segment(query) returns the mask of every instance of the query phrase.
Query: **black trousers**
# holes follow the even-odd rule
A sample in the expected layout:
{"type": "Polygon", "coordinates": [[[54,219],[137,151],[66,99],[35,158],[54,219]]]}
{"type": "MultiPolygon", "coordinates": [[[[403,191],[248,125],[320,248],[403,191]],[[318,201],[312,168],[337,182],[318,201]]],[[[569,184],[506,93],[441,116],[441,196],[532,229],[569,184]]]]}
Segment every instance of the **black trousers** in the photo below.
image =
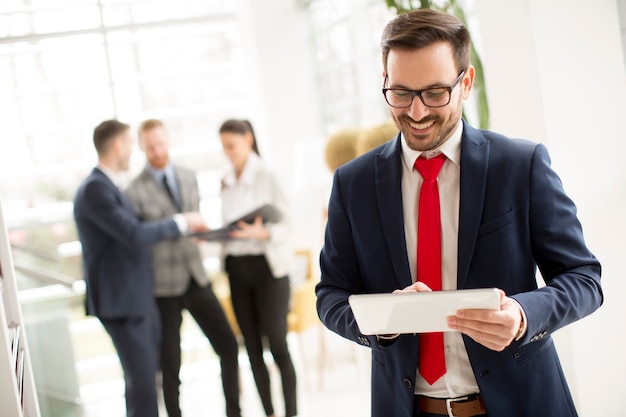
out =
{"type": "Polygon", "coordinates": [[[109,334],[115,347],[123,370],[125,383],[125,396],[127,417],[158,417],[158,411],[156,387],[156,376],[158,365],[158,348],[160,336],[159,320],[157,311],[155,306],[154,311],[146,316],[111,318],[99,318],[105,329],[109,334]]]}
{"type": "Polygon", "coordinates": [[[179,391],[180,381],[179,374],[181,363],[180,330],[182,319],[182,311],[186,308],[209,340],[216,353],[220,358],[222,382],[226,405],[226,413],[228,417],[240,417],[239,390],[238,344],[219,302],[210,285],[201,287],[192,279],[188,288],[183,295],[174,297],[160,297],[156,299],[161,317],[163,336],[161,346],[161,368],[163,376],[163,391],[165,404],[169,417],[182,417],[179,402],[179,391]]]}
{"type": "Polygon", "coordinates": [[[261,255],[252,256],[227,256],[226,261],[226,269],[229,275],[232,302],[234,311],[245,342],[253,374],[266,415],[274,415],[271,396],[269,372],[263,358],[263,336],[267,338],[272,355],[281,375],[286,417],[291,417],[297,415],[296,384],[296,375],[287,344],[287,317],[290,294],[289,278],[285,277],[277,279],[273,277],[265,256],[261,255]]]}

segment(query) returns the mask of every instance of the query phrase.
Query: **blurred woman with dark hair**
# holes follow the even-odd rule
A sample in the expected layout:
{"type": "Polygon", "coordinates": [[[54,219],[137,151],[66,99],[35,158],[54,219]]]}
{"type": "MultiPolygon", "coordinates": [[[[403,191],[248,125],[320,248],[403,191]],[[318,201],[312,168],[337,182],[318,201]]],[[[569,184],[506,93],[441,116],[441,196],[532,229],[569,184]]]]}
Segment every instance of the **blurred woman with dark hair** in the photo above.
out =
{"type": "Polygon", "coordinates": [[[275,416],[271,398],[269,373],[263,358],[263,336],[267,338],[269,348],[280,371],[285,405],[285,417],[291,417],[297,415],[296,396],[296,376],[287,343],[287,317],[290,294],[289,278],[291,252],[287,242],[289,228],[286,221],[287,213],[286,199],[274,175],[263,162],[260,157],[253,128],[249,121],[232,119],[224,122],[220,128],[219,132],[225,154],[232,164],[222,183],[222,203],[223,221],[227,224],[266,204],[271,204],[281,211],[283,218],[280,222],[264,224],[260,216],[251,224],[240,222],[236,231],[231,234],[232,240],[224,242],[225,269],[229,276],[233,308],[244,339],[258,391],[267,416],[275,416]]]}

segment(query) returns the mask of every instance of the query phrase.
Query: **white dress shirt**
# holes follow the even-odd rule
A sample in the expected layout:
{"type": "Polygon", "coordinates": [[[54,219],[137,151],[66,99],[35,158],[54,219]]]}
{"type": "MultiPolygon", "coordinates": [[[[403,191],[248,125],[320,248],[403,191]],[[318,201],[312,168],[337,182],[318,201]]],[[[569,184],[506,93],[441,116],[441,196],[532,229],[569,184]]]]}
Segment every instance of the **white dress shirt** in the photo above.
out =
{"type": "MultiPolygon", "coordinates": [[[[447,157],[438,176],[442,235],[442,290],[457,290],[458,239],[460,188],[460,161],[463,124],[459,121],[459,126],[449,139],[437,149],[426,153],[423,157],[430,158],[442,153],[447,157]]],[[[463,340],[460,332],[444,332],[444,341],[446,373],[432,385],[428,384],[418,372],[416,376],[415,393],[438,398],[452,398],[479,392],[463,340]]],[[[423,153],[410,149],[403,136],[401,141],[403,167],[402,182],[403,209],[407,250],[412,279],[416,281],[417,257],[417,225],[419,192],[423,181],[421,175],[414,168],[415,162],[423,153]]]]}
{"type": "MultiPolygon", "coordinates": [[[[255,153],[251,153],[248,157],[244,168],[239,178],[237,178],[234,167],[231,167],[223,178],[222,199],[222,215],[224,224],[228,224],[254,210],[260,208],[255,195],[257,193],[256,186],[257,175],[262,167],[262,161],[255,153]]],[[[227,255],[239,256],[248,255],[257,255],[264,254],[264,246],[262,241],[253,239],[228,240],[224,245],[224,253],[227,255]]],[[[269,196],[267,196],[267,203],[271,203],[269,196]]]]}

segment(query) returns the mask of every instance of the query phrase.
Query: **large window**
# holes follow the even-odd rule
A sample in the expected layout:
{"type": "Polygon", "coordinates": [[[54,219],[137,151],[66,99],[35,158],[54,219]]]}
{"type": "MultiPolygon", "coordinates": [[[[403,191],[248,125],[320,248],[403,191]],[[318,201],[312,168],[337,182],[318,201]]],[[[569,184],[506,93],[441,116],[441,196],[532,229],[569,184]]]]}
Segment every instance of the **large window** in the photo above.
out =
{"type": "MultiPolygon", "coordinates": [[[[112,384],[122,381],[119,369],[105,363],[114,352],[98,323],[85,318],[81,287],[82,271],[80,249],[72,216],[72,200],[77,186],[97,162],[91,139],[94,127],[103,120],[115,118],[132,125],[133,131],[145,118],[159,118],[167,125],[172,141],[171,153],[176,162],[197,171],[202,195],[202,209],[213,225],[220,222],[220,176],[225,163],[217,133],[220,124],[225,118],[243,115],[254,119],[253,93],[244,36],[240,1],[192,0],[0,0],[0,196],[8,224],[24,315],[29,324],[29,340],[43,416],[78,415],[74,402],[98,407],[112,384]]],[[[138,150],[132,156],[130,177],[143,167],[143,157],[138,150]]],[[[206,257],[214,261],[214,250],[204,248],[206,257]]]]}
{"type": "MultiPolygon", "coordinates": [[[[0,137],[0,191],[9,221],[13,226],[12,237],[15,243],[31,249],[42,245],[54,253],[64,241],[74,239],[70,202],[78,184],[97,160],[91,141],[92,129],[102,120],[117,118],[135,127],[143,119],[155,117],[163,120],[171,133],[173,155],[179,162],[198,170],[206,211],[215,221],[219,221],[219,176],[223,161],[216,131],[222,120],[237,114],[254,115],[248,74],[237,1],[195,0],[161,1],[143,0],[0,0],[0,111],[3,133],[0,137]],[[70,223],[59,228],[58,223],[70,223]]],[[[141,167],[143,158],[137,153],[133,159],[133,172],[141,167]]]]}
{"type": "Polygon", "coordinates": [[[393,16],[383,0],[351,0],[345,1],[323,0],[312,0],[309,6],[320,88],[321,103],[326,131],[331,132],[339,128],[352,127],[367,127],[384,121],[388,116],[387,108],[381,93],[382,83],[382,65],[380,51],[380,37],[384,26],[393,16]]]}

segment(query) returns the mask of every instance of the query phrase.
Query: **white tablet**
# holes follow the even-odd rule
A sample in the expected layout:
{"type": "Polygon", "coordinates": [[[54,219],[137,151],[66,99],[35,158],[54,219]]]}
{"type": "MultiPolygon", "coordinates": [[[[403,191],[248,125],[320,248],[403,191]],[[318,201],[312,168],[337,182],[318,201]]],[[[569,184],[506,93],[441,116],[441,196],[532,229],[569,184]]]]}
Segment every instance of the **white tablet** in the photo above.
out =
{"type": "Polygon", "coordinates": [[[349,302],[360,330],[365,335],[416,333],[451,331],[447,325],[447,317],[455,315],[457,310],[464,309],[483,309],[498,310],[500,306],[500,296],[498,290],[494,288],[488,289],[477,289],[391,294],[373,294],[353,295],[349,297],[349,302]]]}

